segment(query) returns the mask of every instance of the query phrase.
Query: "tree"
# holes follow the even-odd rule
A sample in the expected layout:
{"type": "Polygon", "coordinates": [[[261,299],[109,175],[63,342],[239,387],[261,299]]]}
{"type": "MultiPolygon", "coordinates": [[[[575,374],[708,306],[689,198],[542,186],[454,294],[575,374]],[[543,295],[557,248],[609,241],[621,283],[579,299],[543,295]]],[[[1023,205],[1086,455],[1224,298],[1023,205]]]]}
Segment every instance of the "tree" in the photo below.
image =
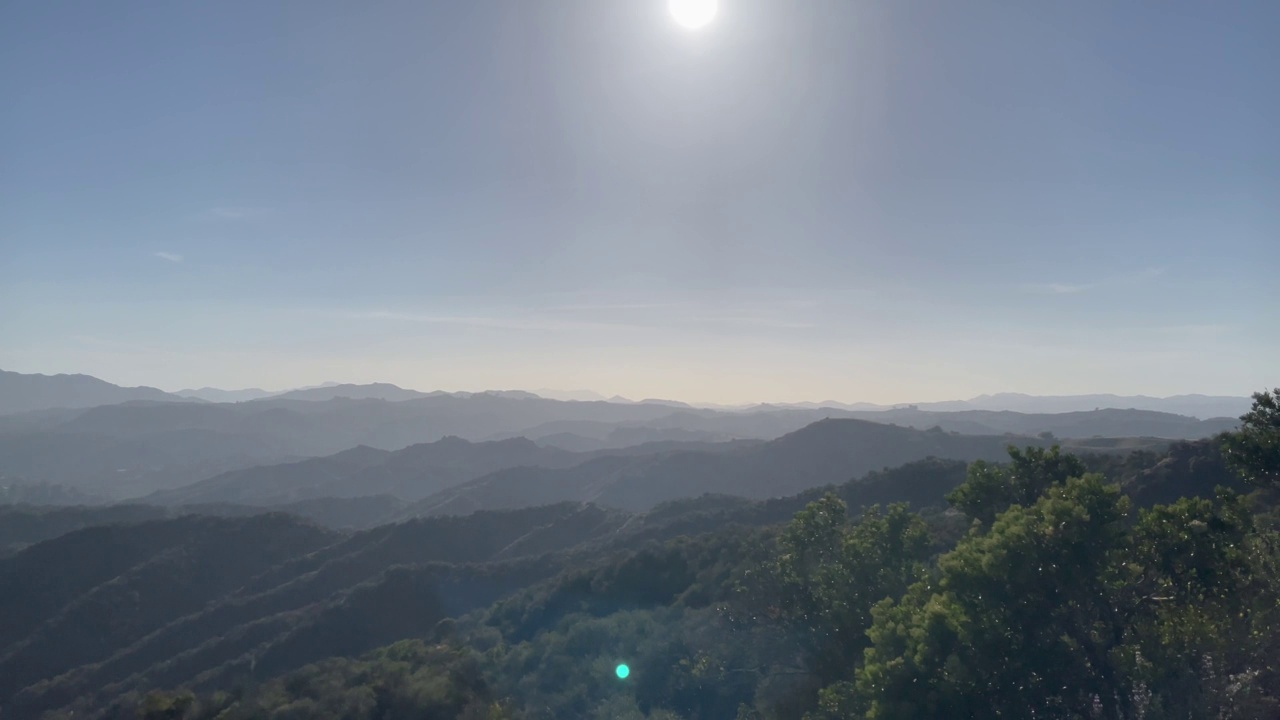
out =
{"type": "Polygon", "coordinates": [[[1086,472],[1084,464],[1074,455],[1061,453],[1060,447],[1056,445],[1049,449],[1029,447],[1022,451],[1011,445],[1008,449],[1011,461],[1008,465],[997,465],[980,461],[970,464],[965,482],[947,496],[948,502],[971,518],[989,526],[998,515],[1013,505],[1027,506],[1035,502],[1046,489],[1063,484],[1070,478],[1083,476],[1086,472]]]}
{"type": "Polygon", "coordinates": [[[1258,533],[1242,497],[1222,489],[1214,500],[1190,498],[1142,512],[1124,563],[1116,568],[1124,594],[1117,602],[1130,608],[1126,644],[1116,655],[1147,718],[1217,717],[1236,718],[1277,717],[1280,707],[1276,700],[1276,677],[1270,668],[1275,649],[1278,613],[1274,571],[1275,553],[1269,538],[1258,533]]]}
{"type": "Polygon", "coordinates": [[[1229,465],[1248,482],[1257,485],[1272,485],[1280,483],[1280,387],[1270,391],[1254,393],[1251,410],[1242,416],[1239,430],[1224,434],[1221,438],[1224,454],[1229,465]]]}
{"type": "Polygon", "coordinates": [[[1051,488],[1045,497],[1028,507],[1014,506],[998,517],[988,533],[972,534],[939,561],[939,577],[914,584],[900,602],[886,601],[876,607],[865,664],[856,679],[857,695],[869,718],[882,720],[969,717],[1026,717],[1030,708],[1041,718],[1096,717],[1099,706],[1103,717],[1121,718],[1126,696],[1108,656],[1123,641],[1123,623],[1112,602],[1114,593],[1105,571],[1124,544],[1129,501],[1099,476],[1091,475],[1051,488]]]}
{"type": "Polygon", "coordinates": [[[1189,498],[1145,511],[1134,525],[1128,521],[1129,500],[1097,474],[1057,485],[1031,506],[1014,506],[1000,515],[986,533],[972,533],[938,561],[938,577],[912,586],[900,601],[879,604],[869,634],[873,643],[853,688],[834,686],[823,692],[824,717],[911,718],[992,717],[1092,718],[1161,720],[1194,717],[1233,719],[1276,717],[1280,710],[1280,679],[1272,661],[1280,646],[1280,589],[1275,538],[1258,531],[1242,497],[1224,489],[1213,499],[1189,498]]]}
{"type": "Polygon", "coordinates": [[[872,608],[883,599],[897,596],[926,573],[931,544],[927,524],[904,504],[867,508],[859,519],[850,523],[845,503],[831,492],[800,510],[778,536],[776,556],[745,577],[743,599],[749,603],[744,616],[760,619],[752,626],[743,627],[764,639],[768,628],[779,630],[787,642],[770,650],[771,657],[760,670],[756,705],[770,717],[798,717],[815,708],[821,687],[850,679],[867,645],[872,608]],[[792,659],[799,656],[799,668],[792,659]]]}

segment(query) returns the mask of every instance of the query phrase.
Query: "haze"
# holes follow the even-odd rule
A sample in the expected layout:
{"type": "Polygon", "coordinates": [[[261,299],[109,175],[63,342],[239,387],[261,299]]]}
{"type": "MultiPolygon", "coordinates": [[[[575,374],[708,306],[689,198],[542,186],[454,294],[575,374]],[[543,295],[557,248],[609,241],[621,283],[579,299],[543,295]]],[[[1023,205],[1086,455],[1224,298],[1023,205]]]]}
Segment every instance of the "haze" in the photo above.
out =
{"type": "Polygon", "coordinates": [[[1274,40],[1280,5],[1264,2],[1146,6],[1122,3],[722,2],[713,23],[692,32],[675,25],[661,0],[346,4],[325,0],[300,3],[7,3],[0,14],[0,309],[0,367],[21,372],[86,372],[122,385],[237,388],[380,381],[423,389],[556,388],[719,402],[841,399],[880,402],[958,398],[993,392],[1245,395],[1273,380],[1280,306],[1273,270],[1280,259],[1280,88],[1274,40]]]}
{"type": "Polygon", "coordinates": [[[0,2],[0,717],[4,720],[393,720],[938,720],[988,718],[1280,719],[1280,284],[1280,3],[939,0],[222,0],[202,2],[0,2]]]}

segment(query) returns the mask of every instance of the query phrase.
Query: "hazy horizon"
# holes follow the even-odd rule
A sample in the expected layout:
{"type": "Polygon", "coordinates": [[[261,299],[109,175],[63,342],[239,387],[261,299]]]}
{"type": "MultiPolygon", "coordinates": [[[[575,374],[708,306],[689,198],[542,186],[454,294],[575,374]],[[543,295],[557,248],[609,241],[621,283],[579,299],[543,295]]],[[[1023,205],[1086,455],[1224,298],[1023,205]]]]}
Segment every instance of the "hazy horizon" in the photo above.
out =
{"type": "Polygon", "coordinates": [[[1280,92],[1273,49],[1280,4],[1180,5],[1160,9],[1102,4],[789,3],[724,0],[714,23],[694,31],[676,25],[662,0],[350,5],[323,0],[297,4],[10,4],[0,11],[0,90],[10,101],[0,120],[0,366],[26,372],[85,372],[122,385],[241,388],[380,381],[421,388],[595,387],[601,393],[725,403],[841,399],[886,403],[1018,391],[1035,394],[1246,394],[1270,383],[1280,348],[1280,294],[1273,276],[1280,259],[1280,92]]]}
{"type": "Polygon", "coordinates": [[[471,387],[421,386],[383,379],[356,382],[331,380],[274,387],[264,387],[260,385],[225,387],[203,384],[190,384],[177,387],[167,387],[145,382],[134,386],[115,382],[109,378],[86,372],[57,373],[15,370],[10,368],[0,368],[12,372],[46,375],[85,375],[126,387],[146,386],[170,393],[209,390],[234,393],[248,391],[260,391],[271,394],[341,385],[389,384],[404,389],[427,393],[441,391],[450,393],[467,392],[473,393],[515,391],[529,392],[549,399],[572,400],[610,400],[618,398],[634,402],[649,400],[677,401],[696,406],[719,406],[732,407],[762,404],[793,404],[830,402],[846,405],[868,404],[887,407],[946,402],[964,402],[995,396],[1009,395],[1040,398],[1101,396],[1144,397],[1159,400],[1185,396],[1248,398],[1254,391],[1215,393],[1193,392],[1152,395],[1142,393],[1101,391],[1064,394],[1032,393],[1010,390],[977,393],[973,395],[881,400],[870,400],[863,398],[845,398],[833,396],[778,398],[767,399],[753,398],[727,401],[658,395],[629,395],[581,387],[563,388],[537,387],[471,387]]]}

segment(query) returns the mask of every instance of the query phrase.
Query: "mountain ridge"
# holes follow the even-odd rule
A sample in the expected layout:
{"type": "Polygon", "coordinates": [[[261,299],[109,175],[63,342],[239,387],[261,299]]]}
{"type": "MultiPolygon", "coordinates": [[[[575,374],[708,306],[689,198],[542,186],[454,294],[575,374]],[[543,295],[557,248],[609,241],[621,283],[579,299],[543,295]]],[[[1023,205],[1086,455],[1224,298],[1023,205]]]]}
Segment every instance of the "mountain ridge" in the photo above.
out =
{"type": "Polygon", "coordinates": [[[0,369],[0,415],[4,415],[60,409],[77,409],[133,401],[172,402],[194,403],[199,401],[182,397],[149,386],[123,387],[85,374],[24,374],[0,369]]]}
{"type": "Polygon", "coordinates": [[[970,461],[1001,459],[1010,443],[1047,446],[1047,439],[1000,436],[971,436],[913,429],[853,419],[829,419],[816,422],[774,440],[721,453],[682,451],[631,458],[607,456],[568,468],[508,468],[432,495],[406,508],[403,516],[448,514],[453,515],[567,501],[593,503],[629,511],[644,511],[664,502],[708,493],[759,499],[794,494],[811,488],[845,481],[876,469],[932,457],[970,461]]]}
{"type": "Polygon", "coordinates": [[[239,403],[161,402],[138,400],[89,408],[38,411],[0,416],[0,485],[60,485],[111,500],[124,500],[197,482],[227,472],[330,455],[362,445],[383,450],[397,450],[452,435],[476,442],[523,436],[540,445],[576,452],[607,451],[657,441],[693,441],[772,440],[823,418],[857,419],[981,435],[1036,435],[1046,432],[1065,439],[1093,437],[1157,437],[1180,440],[1207,437],[1237,424],[1226,418],[1208,421],[1150,411],[1114,410],[1038,415],[976,411],[930,413],[914,408],[878,412],[791,408],[730,412],[647,403],[549,400],[518,392],[457,395],[444,393],[398,401],[337,398],[319,401],[275,397],[239,403]]]}
{"type": "Polygon", "coordinates": [[[170,393],[146,386],[127,389],[85,374],[26,374],[0,370],[0,414],[64,407],[89,407],[95,404],[113,404],[124,400],[83,400],[74,405],[58,405],[55,400],[27,398],[23,403],[14,402],[5,383],[73,382],[131,400],[165,400],[184,399],[211,402],[245,402],[272,398],[326,400],[342,397],[399,401],[444,395],[467,397],[479,395],[546,399],[570,402],[608,402],[616,404],[661,404],[676,407],[718,410],[728,412],[747,412],[763,408],[835,409],[851,411],[876,411],[915,408],[927,411],[987,410],[1025,412],[1035,414],[1088,411],[1098,409],[1129,409],[1165,412],[1203,419],[1218,417],[1237,417],[1248,409],[1250,397],[1188,393],[1162,397],[1105,393],[1069,395],[1038,395],[1016,392],[1004,392],[981,394],[968,399],[884,404],[867,402],[811,401],[723,404],[648,398],[636,401],[620,395],[607,396],[590,390],[563,391],[543,388],[532,392],[522,390],[450,391],[441,390],[421,391],[383,382],[361,384],[330,382],[272,392],[260,388],[226,389],[206,386],[198,389],[185,389],[170,393]]]}

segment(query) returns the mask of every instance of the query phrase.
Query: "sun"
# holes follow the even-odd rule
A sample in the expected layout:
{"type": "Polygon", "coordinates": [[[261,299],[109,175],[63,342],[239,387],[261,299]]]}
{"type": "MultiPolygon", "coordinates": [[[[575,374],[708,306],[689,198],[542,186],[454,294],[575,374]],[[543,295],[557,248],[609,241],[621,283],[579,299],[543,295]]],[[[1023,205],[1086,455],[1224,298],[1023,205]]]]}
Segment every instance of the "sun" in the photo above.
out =
{"type": "Polygon", "coordinates": [[[716,16],[718,9],[718,0],[668,0],[669,10],[674,20],[680,25],[689,29],[697,29],[709,24],[716,16]]]}

